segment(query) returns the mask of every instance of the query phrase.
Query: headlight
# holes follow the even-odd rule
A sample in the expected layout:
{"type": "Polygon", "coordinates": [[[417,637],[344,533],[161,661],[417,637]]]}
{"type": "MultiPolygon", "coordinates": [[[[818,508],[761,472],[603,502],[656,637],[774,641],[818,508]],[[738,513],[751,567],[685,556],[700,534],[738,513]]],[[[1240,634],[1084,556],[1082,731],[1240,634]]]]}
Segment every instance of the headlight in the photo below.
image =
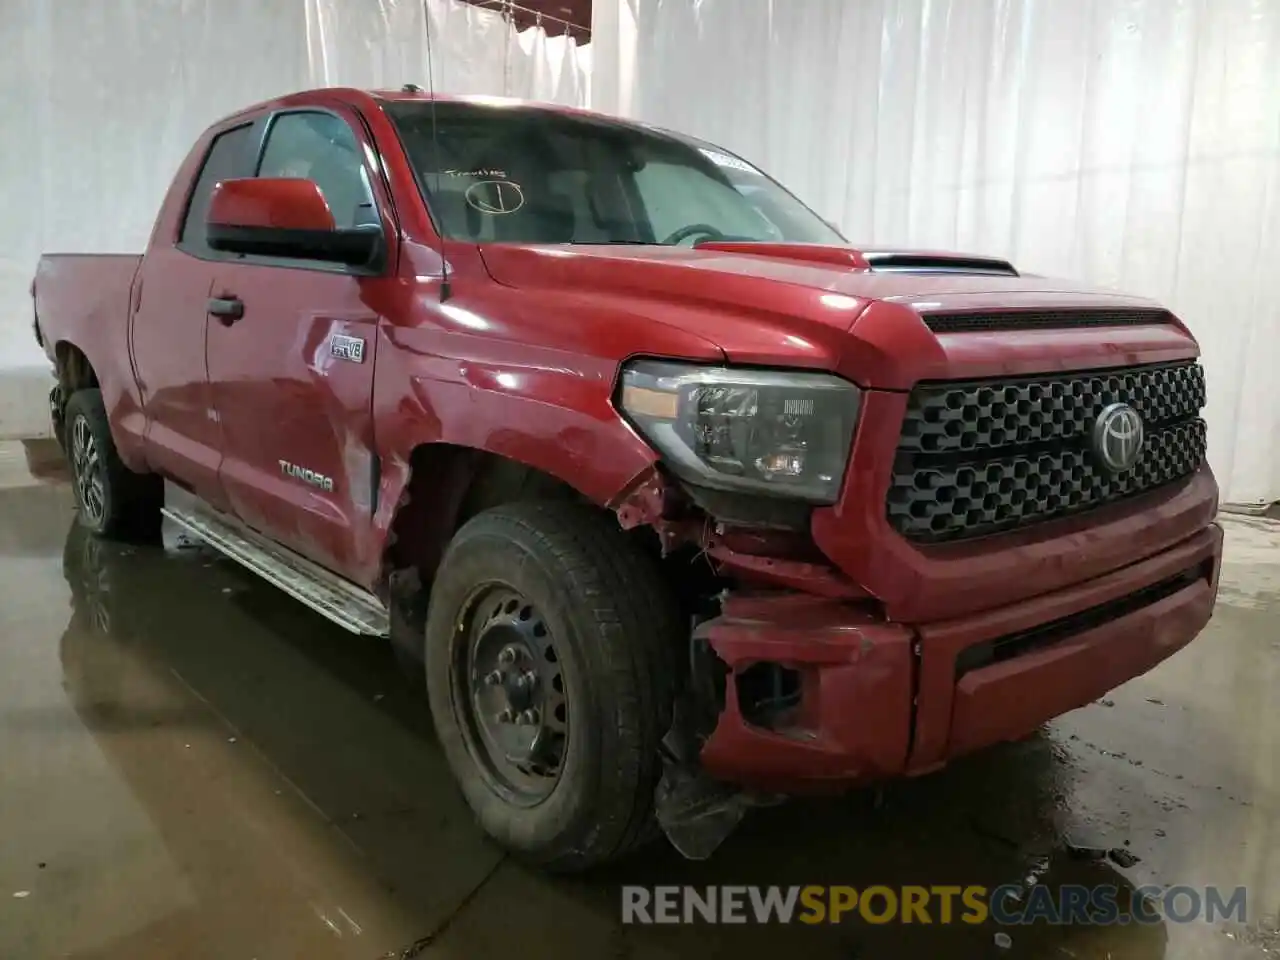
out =
{"type": "Polygon", "coordinates": [[[815,503],[832,503],[837,499],[854,431],[861,393],[856,386],[829,374],[702,367],[672,362],[643,361],[631,365],[623,373],[621,406],[626,415],[666,459],[673,472],[690,483],[723,490],[742,491],[803,499],[815,503]]]}

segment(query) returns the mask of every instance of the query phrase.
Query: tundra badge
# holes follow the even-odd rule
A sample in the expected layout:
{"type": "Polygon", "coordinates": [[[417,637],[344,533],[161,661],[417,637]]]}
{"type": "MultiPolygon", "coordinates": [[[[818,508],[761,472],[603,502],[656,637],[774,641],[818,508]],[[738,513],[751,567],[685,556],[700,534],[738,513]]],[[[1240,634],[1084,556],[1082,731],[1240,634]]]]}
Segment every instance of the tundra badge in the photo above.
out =
{"type": "Polygon", "coordinates": [[[278,460],[281,471],[286,476],[299,479],[326,492],[334,492],[334,482],[331,478],[283,460],[278,460]]]}
{"type": "Polygon", "coordinates": [[[362,363],[363,359],[365,343],[364,339],[335,334],[330,337],[330,349],[332,357],[357,363],[362,363]]]}

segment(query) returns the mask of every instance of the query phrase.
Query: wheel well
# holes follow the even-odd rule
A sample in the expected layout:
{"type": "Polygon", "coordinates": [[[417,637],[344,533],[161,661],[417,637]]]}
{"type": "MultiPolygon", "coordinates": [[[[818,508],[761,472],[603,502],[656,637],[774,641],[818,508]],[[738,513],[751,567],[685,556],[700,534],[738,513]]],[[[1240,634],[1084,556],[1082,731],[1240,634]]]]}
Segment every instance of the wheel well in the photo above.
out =
{"type": "Polygon", "coordinates": [[[58,379],[64,398],[81,389],[99,387],[97,375],[87,357],[79,348],[63,340],[55,346],[55,366],[58,379]]]}
{"type": "Polygon", "coordinates": [[[384,567],[387,573],[407,569],[415,570],[424,584],[431,580],[455,531],[474,515],[501,504],[530,499],[583,499],[579,493],[560,479],[522,463],[495,454],[448,444],[424,444],[415,449],[410,458],[410,475],[392,524],[384,567]]]}
{"type": "MultiPolygon", "coordinates": [[[[421,658],[421,636],[426,614],[426,600],[437,569],[455,532],[473,516],[499,505],[516,501],[555,499],[577,501],[603,511],[563,480],[522,463],[478,450],[444,444],[428,444],[415,449],[410,459],[411,473],[394,517],[383,560],[383,582],[392,613],[392,642],[415,658],[421,658]]],[[[671,552],[664,551],[654,528],[642,524],[624,534],[657,562],[685,617],[704,619],[718,609],[718,596],[725,586],[697,545],[686,544],[671,552]]]]}

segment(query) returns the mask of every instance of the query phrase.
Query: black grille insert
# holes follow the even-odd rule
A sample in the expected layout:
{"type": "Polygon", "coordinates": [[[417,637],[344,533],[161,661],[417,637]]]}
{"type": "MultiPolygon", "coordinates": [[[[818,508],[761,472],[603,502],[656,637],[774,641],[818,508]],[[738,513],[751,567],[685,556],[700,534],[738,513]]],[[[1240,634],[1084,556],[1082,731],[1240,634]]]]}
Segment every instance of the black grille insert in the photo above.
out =
{"type": "Polygon", "coordinates": [[[962,383],[924,383],[911,393],[886,504],[890,524],[910,540],[929,542],[963,539],[1085,510],[1170,483],[1194,473],[1205,460],[1205,425],[1198,415],[1205,402],[1204,372],[1195,361],[1065,375],[962,383]],[[1091,428],[1102,409],[1116,401],[1131,404],[1143,418],[1145,441],[1136,466],[1116,475],[1103,468],[1090,448],[1091,428]]]}
{"type": "Polygon", "coordinates": [[[1168,311],[1152,308],[1118,310],[1110,309],[1037,310],[1033,311],[1014,310],[989,313],[956,313],[922,314],[922,318],[930,330],[939,333],[975,332],[1003,330],[1046,329],[1064,329],[1085,327],[1124,326],[1174,323],[1174,318],[1168,311]]]}
{"type": "Polygon", "coordinates": [[[1032,628],[975,645],[962,651],[956,661],[956,676],[1045,647],[1101,626],[1163,600],[1201,580],[1210,580],[1212,573],[1212,560],[1206,560],[1170,578],[1147,586],[1122,597],[1032,628]]]}

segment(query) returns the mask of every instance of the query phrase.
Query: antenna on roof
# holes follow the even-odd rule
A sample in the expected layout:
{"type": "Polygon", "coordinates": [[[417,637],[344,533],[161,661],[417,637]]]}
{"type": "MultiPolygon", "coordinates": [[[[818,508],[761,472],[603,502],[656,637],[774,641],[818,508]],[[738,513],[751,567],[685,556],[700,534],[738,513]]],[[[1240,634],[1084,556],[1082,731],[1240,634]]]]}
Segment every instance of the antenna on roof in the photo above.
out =
{"type": "Polygon", "coordinates": [[[410,93],[420,93],[424,92],[422,87],[415,83],[406,83],[401,88],[401,92],[410,93]]]}
{"type": "MultiPolygon", "coordinates": [[[[427,64],[428,72],[427,78],[430,101],[432,148],[436,168],[436,188],[439,189],[441,159],[439,147],[436,100],[434,85],[434,60],[432,44],[432,33],[430,9],[427,0],[423,0],[423,8],[426,37],[427,64]]],[[[440,299],[442,303],[448,300],[451,292],[448,268],[445,253],[444,221],[442,216],[437,216],[434,223],[439,241],[439,252],[441,260],[441,278],[440,299]]],[[[407,84],[405,88],[406,92],[422,92],[420,87],[414,84],[407,84]],[[415,89],[409,91],[410,86],[415,89]]]]}

